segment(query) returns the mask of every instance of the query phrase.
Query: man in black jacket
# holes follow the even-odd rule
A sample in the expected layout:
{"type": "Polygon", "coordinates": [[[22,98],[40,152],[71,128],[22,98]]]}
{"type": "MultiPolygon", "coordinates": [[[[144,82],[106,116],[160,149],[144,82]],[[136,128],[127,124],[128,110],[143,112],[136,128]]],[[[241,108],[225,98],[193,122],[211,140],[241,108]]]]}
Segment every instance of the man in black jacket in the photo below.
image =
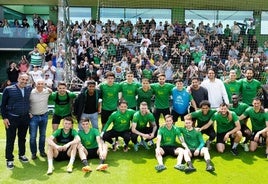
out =
{"type": "Polygon", "coordinates": [[[87,82],[87,88],[83,88],[75,101],[74,108],[74,113],[79,123],[79,129],[81,130],[82,128],[80,124],[80,120],[82,119],[86,119],[86,118],[90,120],[93,127],[98,129],[98,113],[100,113],[101,109],[101,105],[100,92],[97,88],[96,90],[96,82],[92,80],[91,80],[87,82]]]}

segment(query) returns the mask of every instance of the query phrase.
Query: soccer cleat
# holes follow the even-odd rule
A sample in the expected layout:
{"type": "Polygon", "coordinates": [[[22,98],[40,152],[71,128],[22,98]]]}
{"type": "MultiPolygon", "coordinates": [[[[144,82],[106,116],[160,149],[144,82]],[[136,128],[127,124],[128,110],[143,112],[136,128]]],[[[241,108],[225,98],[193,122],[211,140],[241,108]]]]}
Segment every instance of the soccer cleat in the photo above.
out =
{"type": "Polygon", "coordinates": [[[156,168],[155,169],[159,172],[165,170],[167,168],[163,165],[158,165],[154,167],[156,168]]]}
{"type": "Polygon", "coordinates": [[[149,145],[147,146],[150,146],[154,145],[154,142],[151,140],[150,141],[149,140],[147,144],[149,145]]]}
{"type": "Polygon", "coordinates": [[[139,144],[137,143],[135,144],[134,145],[134,150],[137,151],[138,151],[139,147],[139,144]]]}
{"type": "Polygon", "coordinates": [[[47,175],[51,175],[53,173],[54,167],[49,167],[47,171],[47,175]]]}
{"type": "Polygon", "coordinates": [[[246,144],[241,144],[241,145],[244,149],[245,152],[248,152],[249,150],[248,144],[244,143],[246,144]]]}
{"type": "Polygon", "coordinates": [[[185,168],[184,172],[185,170],[185,173],[190,173],[196,171],[196,170],[197,169],[192,166],[187,166],[189,167],[185,168]]]}
{"type": "Polygon", "coordinates": [[[211,172],[215,171],[215,168],[211,165],[207,165],[206,170],[206,171],[211,172]]]}
{"type": "Polygon", "coordinates": [[[11,170],[14,169],[14,162],[12,161],[7,161],[7,168],[11,170]]]}
{"type": "Polygon", "coordinates": [[[124,145],[123,150],[124,152],[128,152],[128,146],[126,145],[124,145]]]}
{"type": "Polygon", "coordinates": [[[93,170],[89,167],[91,166],[84,166],[83,168],[82,166],[82,171],[85,172],[91,172],[93,170]]]}
{"type": "Polygon", "coordinates": [[[28,163],[29,162],[28,158],[24,155],[23,156],[19,156],[19,160],[24,163],[28,163]]]}
{"type": "Polygon", "coordinates": [[[40,156],[45,158],[46,156],[47,158],[47,154],[44,152],[42,152],[41,151],[40,156]]]}
{"type": "Polygon", "coordinates": [[[117,151],[118,147],[118,142],[116,141],[112,146],[113,151],[117,151]]]}
{"type": "Polygon", "coordinates": [[[73,165],[69,164],[67,167],[66,171],[69,173],[72,173],[73,169],[73,165]]]}
{"type": "Polygon", "coordinates": [[[231,151],[231,153],[235,156],[239,155],[238,154],[237,148],[232,148],[231,151]]]}
{"type": "Polygon", "coordinates": [[[33,160],[37,159],[37,158],[36,154],[32,154],[31,159],[33,160]]]}
{"type": "Polygon", "coordinates": [[[108,168],[108,164],[101,164],[95,169],[98,171],[104,171],[108,168]]]}
{"type": "Polygon", "coordinates": [[[184,171],[185,167],[186,166],[182,164],[178,164],[173,167],[176,169],[182,171],[184,171]]]}
{"type": "Polygon", "coordinates": [[[140,145],[141,145],[147,150],[151,149],[149,148],[146,141],[142,140],[141,139],[140,145]]]}

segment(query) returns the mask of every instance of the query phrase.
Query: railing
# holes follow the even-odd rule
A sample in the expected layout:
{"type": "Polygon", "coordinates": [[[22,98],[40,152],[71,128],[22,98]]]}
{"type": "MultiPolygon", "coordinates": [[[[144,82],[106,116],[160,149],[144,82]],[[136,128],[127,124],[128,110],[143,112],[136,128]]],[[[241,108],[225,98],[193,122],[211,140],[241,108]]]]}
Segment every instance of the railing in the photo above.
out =
{"type": "Polygon", "coordinates": [[[38,38],[38,35],[35,29],[33,28],[22,28],[6,27],[1,27],[0,30],[0,39],[1,37],[6,38],[6,37],[10,38],[38,38]]]}

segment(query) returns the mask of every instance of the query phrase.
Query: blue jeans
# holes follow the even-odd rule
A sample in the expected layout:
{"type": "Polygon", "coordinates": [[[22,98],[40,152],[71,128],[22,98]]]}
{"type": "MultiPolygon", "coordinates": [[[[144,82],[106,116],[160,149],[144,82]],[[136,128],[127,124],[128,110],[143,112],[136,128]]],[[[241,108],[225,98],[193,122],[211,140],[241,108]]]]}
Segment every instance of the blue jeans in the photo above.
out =
{"type": "Polygon", "coordinates": [[[44,153],[45,152],[44,147],[45,147],[46,131],[48,119],[48,113],[46,113],[42,115],[33,115],[32,119],[31,119],[29,128],[30,136],[30,147],[32,155],[37,153],[37,146],[36,141],[38,128],[39,126],[39,149],[40,153],[44,153]]]}
{"type": "MultiPolygon", "coordinates": [[[[93,128],[99,129],[98,128],[98,112],[97,112],[90,114],[82,113],[81,118],[81,119],[85,119],[86,118],[90,120],[93,128]]],[[[81,121],[79,124],[79,130],[82,130],[81,121]]]]}

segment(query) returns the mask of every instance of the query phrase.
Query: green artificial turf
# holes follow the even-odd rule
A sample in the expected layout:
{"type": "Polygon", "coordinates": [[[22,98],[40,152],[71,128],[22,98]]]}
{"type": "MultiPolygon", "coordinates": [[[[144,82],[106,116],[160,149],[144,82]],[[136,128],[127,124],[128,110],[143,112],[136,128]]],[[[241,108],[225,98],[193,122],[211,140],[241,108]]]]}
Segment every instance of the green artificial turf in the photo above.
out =
{"type": "MultiPolygon", "coordinates": [[[[189,183],[193,184],[198,183],[221,183],[230,184],[234,183],[251,184],[263,184],[268,182],[268,159],[265,158],[265,147],[259,147],[256,152],[252,153],[248,152],[244,152],[241,146],[238,146],[239,156],[233,156],[230,152],[230,146],[227,145],[225,153],[220,154],[215,151],[215,144],[212,145],[211,156],[216,170],[212,173],[205,171],[205,161],[201,158],[194,158],[193,163],[197,170],[196,172],[189,174],[173,169],[177,159],[170,157],[163,158],[167,169],[159,173],[154,168],[157,163],[154,154],[154,147],[147,151],[141,146],[138,152],[134,151],[132,143],[130,143],[129,152],[124,153],[121,147],[118,151],[114,152],[110,149],[106,163],[109,164],[107,171],[95,171],[96,168],[99,163],[98,159],[90,160],[91,166],[94,172],[88,173],[81,172],[82,164],[77,156],[75,163],[73,173],[66,173],[67,161],[59,162],[54,162],[55,169],[53,174],[49,176],[46,175],[47,168],[47,164],[46,160],[38,155],[38,159],[32,160],[28,163],[24,164],[20,163],[17,157],[17,142],[15,145],[14,156],[15,154],[15,167],[12,171],[7,169],[4,155],[5,153],[5,132],[3,124],[1,122],[0,141],[1,141],[0,148],[0,184],[22,183],[33,184],[37,183],[66,184],[72,183],[113,184],[119,184],[123,183],[134,184],[138,183],[145,184],[158,184],[189,183]]],[[[29,134],[27,137],[27,148],[26,155],[30,158],[31,154],[29,148],[29,134]]],[[[49,120],[47,135],[49,136],[51,132],[51,119],[49,120]]]]}

